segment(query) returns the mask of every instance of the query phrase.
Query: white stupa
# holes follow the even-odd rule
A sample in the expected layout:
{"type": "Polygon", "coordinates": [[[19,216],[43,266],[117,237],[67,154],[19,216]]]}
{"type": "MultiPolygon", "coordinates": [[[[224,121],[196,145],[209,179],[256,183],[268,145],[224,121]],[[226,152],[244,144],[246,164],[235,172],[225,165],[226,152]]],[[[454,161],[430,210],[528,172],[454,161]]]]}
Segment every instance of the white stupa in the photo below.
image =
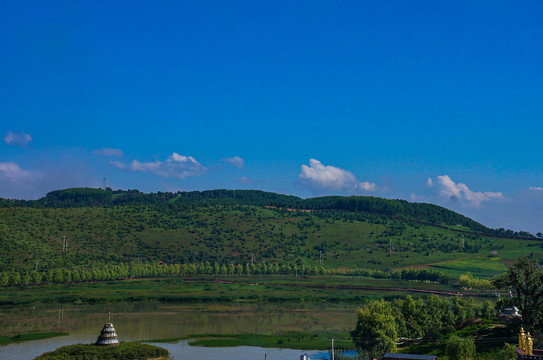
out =
{"type": "Polygon", "coordinates": [[[113,325],[110,321],[110,315],[109,313],[108,320],[108,321],[104,326],[95,344],[95,345],[100,346],[107,346],[118,345],[119,343],[115,329],[113,325]]]}

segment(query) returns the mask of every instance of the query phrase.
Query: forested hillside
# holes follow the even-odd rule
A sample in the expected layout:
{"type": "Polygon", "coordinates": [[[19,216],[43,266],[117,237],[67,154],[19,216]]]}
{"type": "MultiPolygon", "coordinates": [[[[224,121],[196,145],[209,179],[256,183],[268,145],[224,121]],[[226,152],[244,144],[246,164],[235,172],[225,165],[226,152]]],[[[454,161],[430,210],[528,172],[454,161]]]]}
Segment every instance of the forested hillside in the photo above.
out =
{"type": "Polygon", "coordinates": [[[0,200],[0,271],[58,268],[90,267],[102,264],[137,263],[179,263],[212,262],[242,264],[249,262],[288,263],[315,265],[321,262],[327,267],[349,267],[386,269],[434,263],[471,256],[487,256],[494,251],[504,258],[515,258],[528,252],[541,252],[541,241],[535,240],[497,238],[496,232],[461,215],[435,205],[410,203],[402,200],[389,200],[372,197],[326,197],[307,199],[259,191],[225,190],[145,194],[136,190],[120,191],[93,189],[69,189],[52,192],[37,201],[0,200]]]}
{"type": "Polygon", "coordinates": [[[401,217],[434,224],[455,226],[460,224],[474,231],[487,232],[494,231],[462,215],[442,207],[430,204],[420,203],[410,203],[404,200],[391,200],[374,197],[353,196],[349,197],[333,196],[303,199],[297,197],[255,190],[219,190],[167,193],[162,192],[147,194],[134,190],[118,191],[87,188],[73,188],[50,192],[44,198],[34,201],[11,200],[1,199],[0,205],[9,206],[62,208],[131,205],[145,205],[162,206],[166,205],[180,209],[214,205],[237,205],[270,206],[296,209],[319,210],[334,210],[354,212],[365,212],[384,215],[401,217]]]}

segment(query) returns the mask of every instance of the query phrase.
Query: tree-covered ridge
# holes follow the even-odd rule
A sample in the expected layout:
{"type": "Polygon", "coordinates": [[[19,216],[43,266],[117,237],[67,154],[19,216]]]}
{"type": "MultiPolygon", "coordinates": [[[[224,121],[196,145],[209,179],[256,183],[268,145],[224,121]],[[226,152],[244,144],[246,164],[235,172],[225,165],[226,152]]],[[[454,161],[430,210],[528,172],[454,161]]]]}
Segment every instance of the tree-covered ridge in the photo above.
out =
{"type": "Polygon", "coordinates": [[[450,229],[378,214],[330,210],[304,212],[275,207],[242,205],[174,206],[165,196],[164,203],[135,205],[59,208],[18,206],[0,207],[0,271],[27,271],[35,269],[86,267],[124,263],[154,263],[161,262],[169,264],[204,262],[243,264],[247,261],[317,265],[321,263],[328,268],[354,268],[389,269],[432,264],[457,277],[469,270],[476,277],[487,277],[504,270],[503,259],[515,259],[526,253],[541,254],[540,241],[518,239],[514,241],[497,237],[490,237],[474,232],[461,232],[450,229]],[[499,253],[500,258],[489,259],[489,253],[499,253]]]}
{"type": "Polygon", "coordinates": [[[90,188],[73,188],[69,189],[52,191],[39,200],[32,201],[0,199],[0,206],[50,207],[59,208],[134,205],[148,205],[181,209],[203,206],[220,205],[236,205],[269,206],[285,208],[321,211],[326,210],[356,212],[364,212],[397,217],[444,226],[453,226],[460,225],[468,228],[472,231],[490,233],[496,232],[469,218],[440,206],[424,203],[413,203],[403,200],[391,200],[382,198],[365,196],[331,196],[303,199],[298,197],[255,190],[215,190],[169,193],[171,192],[161,192],[146,194],[136,190],[106,190],[90,188]]]}
{"type": "Polygon", "coordinates": [[[135,190],[119,190],[87,188],[71,188],[62,190],[57,190],[50,192],[44,197],[38,200],[20,200],[0,199],[0,206],[37,207],[69,208],[80,207],[114,206],[131,205],[166,205],[178,207],[192,207],[216,205],[245,205],[262,206],[266,205],[283,207],[292,206],[303,200],[297,197],[256,190],[217,190],[182,192],[173,193],[169,192],[145,193],[135,190]]]}
{"type": "Polygon", "coordinates": [[[303,200],[300,205],[307,209],[330,210],[337,210],[357,212],[366,212],[399,217],[440,225],[454,226],[459,225],[466,227],[473,231],[486,232],[492,231],[490,229],[475,221],[462,215],[437,205],[425,203],[413,203],[403,200],[390,200],[376,197],[362,196],[352,196],[348,197],[334,196],[328,196],[303,200]]]}

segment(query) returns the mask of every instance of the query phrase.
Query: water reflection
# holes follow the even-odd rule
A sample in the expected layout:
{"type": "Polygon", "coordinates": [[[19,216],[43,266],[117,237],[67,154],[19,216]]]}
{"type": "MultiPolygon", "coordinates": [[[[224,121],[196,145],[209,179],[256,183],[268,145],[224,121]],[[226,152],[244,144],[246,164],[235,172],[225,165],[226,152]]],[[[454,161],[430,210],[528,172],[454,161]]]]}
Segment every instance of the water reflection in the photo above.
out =
{"type": "MultiPolygon", "coordinates": [[[[32,306],[4,307],[0,308],[0,335],[10,335],[34,331],[64,331],[70,333],[69,336],[0,347],[0,359],[30,359],[44,352],[53,350],[60,346],[77,343],[91,343],[95,341],[103,325],[107,320],[107,313],[111,312],[112,319],[121,341],[145,340],[180,337],[192,334],[212,333],[235,334],[249,333],[276,334],[288,331],[297,331],[317,333],[333,333],[350,331],[354,328],[356,320],[355,314],[356,304],[296,303],[270,303],[248,302],[218,303],[178,303],[134,302],[130,303],[87,304],[37,304],[32,306]]],[[[298,356],[294,359],[299,359],[300,350],[294,350],[298,356]]],[[[249,353],[261,350],[242,350],[249,353]]],[[[179,351],[187,353],[187,349],[179,351]]]]}
{"type": "Polygon", "coordinates": [[[175,344],[155,344],[167,348],[174,360],[214,360],[218,359],[225,360],[257,360],[261,359],[272,360],[299,360],[301,354],[308,354],[311,360],[329,360],[330,358],[327,352],[319,351],[312,351],[288,349],[266,348],[253,347],[243,346],[227,348],[206,348],[189,346],[185,340],[175,344]]]}

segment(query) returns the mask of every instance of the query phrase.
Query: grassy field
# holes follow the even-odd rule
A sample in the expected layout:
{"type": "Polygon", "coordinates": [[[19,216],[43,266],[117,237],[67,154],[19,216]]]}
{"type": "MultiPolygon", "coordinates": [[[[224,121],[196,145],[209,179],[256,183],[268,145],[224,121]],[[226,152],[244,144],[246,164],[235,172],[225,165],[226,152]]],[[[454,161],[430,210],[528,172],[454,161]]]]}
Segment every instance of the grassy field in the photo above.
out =
{"type": "Polygon", "coordinates": [[[253,334],[192,334],[185,337],[164,339],[156,339],[148,340],[145,342],[160,343],[173,343],[187,339],[192,339],[189,343],[192,346],[215,347],[252,346],[261,347],[285,348],[296,349],[304,349],[327,350],[330,346],[330,336],[334,337],[337,349],[355,349],[352,339],[348,333],[338,334],[311,334],[291,331],[280,334],[273,335],[253,334]]]}
{"type": "Polygon", "coordinates": [[[13,336],[0,336],[0,345],[4,346],[13,343],[36,340],[45,339],[61,336],[65,336],[69,334],[65,332],[45,332],[43,333],[30,333],[20,334],[13,336]]]}
{"type": "MultiPolygon", "coordinates": [[[[235,346],[251,346],[298,349],[304,349],[327,350],[330,346],[329,334],[324,335],[310,334],[306,334],[298,332],[289,332],[279,335],[242,334],[236,335],[204,334],[191,335],[190,338],[196,339],[188,343],[193,346],[216,347],[235,346]]],[[[349,334],[331,334],[336,339],[335,346],[339,349],[354,349],[354,345],[349,334]]]]}
{"type": "Polygon", "coordinates": [[[475,277],[490,277],[507,271],[506,260],[496,257],[473,256],[440,262],[429,265],[431,267],[441,271],[444,273],[453,277],[457,277],[470,271],[475,277]]]}
{"type": "Polygon", "coordinates": [[[169,302],[192,301],[358,301],[376,298],[394,298],[411,293],[418,297],[426,294],[409,289],[417,289],[431,291],[455,292],[460,290],[455,286],[434,283],[380,279],[370,279],[347,276],[304,278],[273,276],[262,277],[245,277],[227,280],[233,283],[217,282],[212,278],[173,278],[139,279],[93,283],[70,284],[0,288],[0,304],[9,305],[28,304],[38,302],[96,302],[156,300],[169,302]]]}

